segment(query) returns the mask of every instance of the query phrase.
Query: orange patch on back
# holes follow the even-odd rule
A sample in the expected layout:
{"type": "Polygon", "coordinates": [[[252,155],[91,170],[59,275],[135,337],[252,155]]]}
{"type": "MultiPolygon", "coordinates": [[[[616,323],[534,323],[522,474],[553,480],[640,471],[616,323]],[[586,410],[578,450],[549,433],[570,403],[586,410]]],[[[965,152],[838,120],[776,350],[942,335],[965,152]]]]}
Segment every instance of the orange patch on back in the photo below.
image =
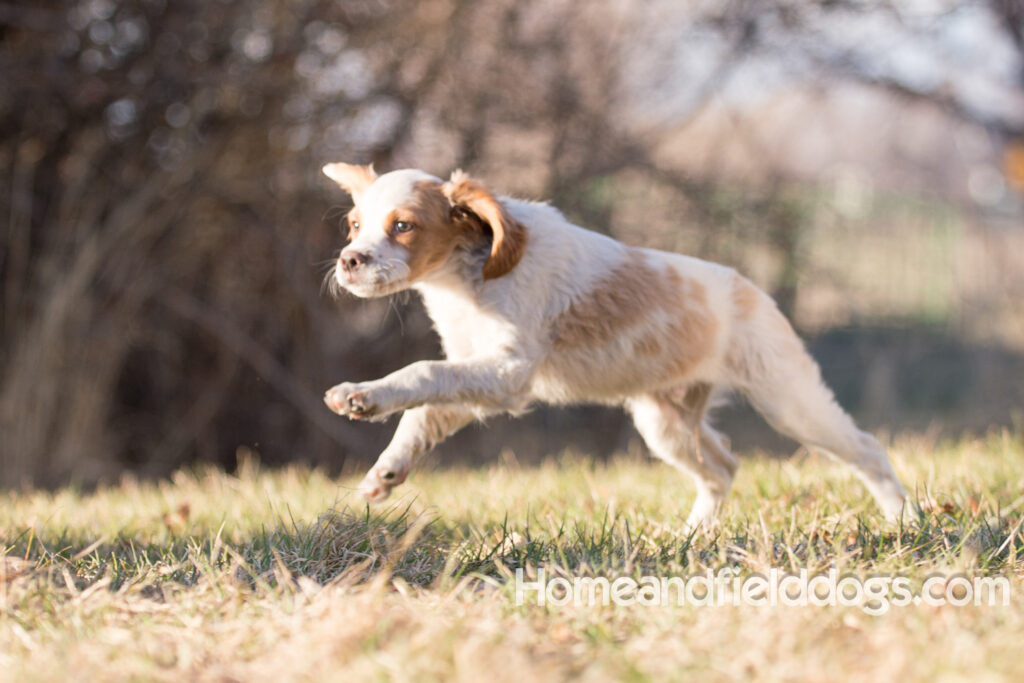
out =
{"type": "Polygon", "coordinates": [[[651,331],[644,334],[633,343],[634,350],[641,355],[651,357],[655,357],[661,355],[664,349],[659,334],[655,331],[651,331]]]}
{"type": "Polygon", "coordinates": [[[554,322],[552,330],[554,349],[559,350],[600,347],[630,333],[634,328],[643,327],[633,341],[634,353],[650,357],[668,356],[669,367],[673,373],[684,373],[711,352],[718,326],[708,304],[706,290],[700,282],[681,276],[673,267],[660,272],[647,264],[645,255],[640,250],[631,250],[624,262],[615,268],[591,290],[576,300],[554,322]]]}
{"type": "Polygon", "coordinates": [[[680,315],[674,318],[670,327],[670,337],[674,339],[672,369],[679,374],[683,374],[712,353],[718,329],[718,322],[711,310],[707,297],[707,291],[704,285],[698,281],[684,278],[681,297],[684,307],[680,315]]]}
{"type": "Polygon", "coordinates": [[[554,321],[553,332],[555,348],[562,349],[600,345],[617,337],[622,330],[640,321],[646,312],[659,305],[657,289],[667,290],[655,271],[646,265],[642,253],[633,250],[626,260],[599,282],[596,287],[572,303],[569,308],[554,321]]]}
{"type": "Polygon", "coordinates": [[[749,280],[737,274],[733,279],[732,298],[736,314],[741,319],[749,319],[760,304],[761,293],[749,280]]]}

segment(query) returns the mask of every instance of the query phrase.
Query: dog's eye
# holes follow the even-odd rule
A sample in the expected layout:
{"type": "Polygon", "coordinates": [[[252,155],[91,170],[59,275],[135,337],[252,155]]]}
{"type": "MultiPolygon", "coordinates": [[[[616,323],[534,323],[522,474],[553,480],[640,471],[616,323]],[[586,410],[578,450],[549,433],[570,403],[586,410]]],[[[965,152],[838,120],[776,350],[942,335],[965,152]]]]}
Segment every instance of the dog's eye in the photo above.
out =
{"type": "Polygon", "coordinates": [[[358,231],[359,227],[359,222],[357,221],[352,221],[351,224],[351,230],[354,231],[358,231]]]}
{"type": "Polygon", "coordinates": [[[393,227],[396,233],[406,233],[411,231],[415,226],[411,223],[403,221],[396,221],[393,227]]]}

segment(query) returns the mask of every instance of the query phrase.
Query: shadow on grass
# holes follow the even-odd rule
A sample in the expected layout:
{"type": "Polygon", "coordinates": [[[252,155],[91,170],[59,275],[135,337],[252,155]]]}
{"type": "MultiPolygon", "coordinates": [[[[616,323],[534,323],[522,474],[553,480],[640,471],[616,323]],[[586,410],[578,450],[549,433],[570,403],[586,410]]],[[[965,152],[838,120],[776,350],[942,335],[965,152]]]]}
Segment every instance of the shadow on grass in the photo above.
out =
{"type": "Polygon", "coordinates": [[[66,534],[40,538],[29,531],[5,543],[0,561],[0,587],[11,580],[34,579],[75,593],[101,583],[115,591],[135,588],[158,600],[168,584],[186,590],[207,581],[238,581],[256,590],[301,586],[301,582],[361,584],[398,578],[413,586],[443,588],[467,577],[504,584],[517,568],[545,567],[567,575],[684,575],[730,567],[739,576],[777,567],[784,571],[820,571],[837,566],[851,571],[912,574],[949,566],[988,575],[1018,572],[1024,555],[1024,517],[986,516],[948,504],[910,516],[895,528],[879,527],[875,519],[822,517],[797,529],[769,531],[758,519],[731,519],[714,529],[687,534],[667,532],[663,526],[610,513],[586,519],[531,518],[520,524],[507,521],[486,525],[411,512],[411,505],[375,510],[345,507],[331,510],[309,525],[279,518],[277,525],[226,544],[217,533],[173,534],[163,541],[126,535],[99,542],[66,534]]]}

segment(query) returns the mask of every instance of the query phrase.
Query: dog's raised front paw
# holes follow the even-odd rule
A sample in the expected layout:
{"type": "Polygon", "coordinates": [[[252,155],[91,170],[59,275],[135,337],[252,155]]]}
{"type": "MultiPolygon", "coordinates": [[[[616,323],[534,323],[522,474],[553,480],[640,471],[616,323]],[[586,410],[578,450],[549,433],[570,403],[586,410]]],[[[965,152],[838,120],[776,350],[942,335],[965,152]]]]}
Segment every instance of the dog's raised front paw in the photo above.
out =
{"type": "Polygon", "coordinates": [[[324,400],[327,406],[336,413],[357,420],[370,419],[377,415],[377,407],[371,399],[369,391],[357,384],[351,383],[342,383],[330,389],[325,393],[324,400]]]}

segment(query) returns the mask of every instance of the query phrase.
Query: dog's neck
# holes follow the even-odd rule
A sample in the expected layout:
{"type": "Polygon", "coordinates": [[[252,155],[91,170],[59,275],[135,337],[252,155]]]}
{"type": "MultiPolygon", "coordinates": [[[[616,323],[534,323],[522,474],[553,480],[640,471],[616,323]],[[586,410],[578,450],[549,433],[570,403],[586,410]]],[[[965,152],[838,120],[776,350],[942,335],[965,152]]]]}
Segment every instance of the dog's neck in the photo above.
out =
{"type": "Polygon", "coordinates": [[[473,245],[457,248],[447,262],[434,272],[416,282],[413,286],[426,299],[440,295],[446,298],[456,297],[471,300],[476,299],[484,283],[482,272],[490,251],[490,239],[473,245]]]}

